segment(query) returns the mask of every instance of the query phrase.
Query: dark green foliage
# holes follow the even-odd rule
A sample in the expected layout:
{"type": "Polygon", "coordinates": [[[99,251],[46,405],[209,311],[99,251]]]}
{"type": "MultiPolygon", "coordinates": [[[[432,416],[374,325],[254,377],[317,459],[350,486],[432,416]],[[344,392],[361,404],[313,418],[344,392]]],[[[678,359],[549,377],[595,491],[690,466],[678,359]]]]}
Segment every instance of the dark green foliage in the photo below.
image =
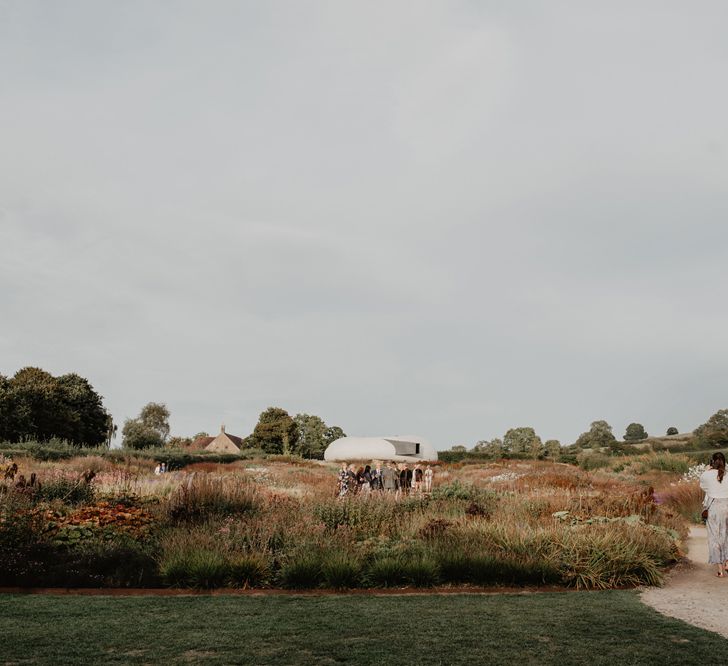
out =
{"type": "Polygon", "coordinates": [[[728,445],[728,409],[722,409],[711,416],[706,423],[698,427],[694,432],[696,440],[696,444],[704,446],[724,447],[728,445]]]}
{"type": "Polygon", "coordinates": [[[39,368],[27,367],[20,370],[10,379],[0,375],[0,441],[19,442],[29,439],[44,441],[56,438],[78,445],[96,446],[106,442],[109,416],[103,406],[101,398],[86,379],[74,373],[56,377],[39,368]]]}
{"type": "Polygon", "coordinates": [[[324,451],[331,442],[346,435],[339,426],[328,427],[319,416],[304,414],[297,414],[293,419],[297,433],[295,444],[291,450],[305,458],[322,459],[324,451]]]}
{"type": "Polygon", "coordinates": [[[81,547],[56,555],[53,563],[49,568],[48,581],[44,584],[73,587],[154,587],[161,584],[158,572],[158,565],[153,547],[125,535],[119,535],[112,539],[95,539],[84,543],[81,547]]]}
{"type": "Polygon", "coordinates": [[[576,446],[582,448],[594,448],[611,447],[616,443],[616,439],[613,434],[611,426],[606,421],[600,420],[591,423],[589,431],[581,434],[577,440],[576,446]]]}
{"type": "Polygon", "coordinates": [[[542,448],[542,443],[540,438],[532,427],[519,427],[510,429],[507,431],[503,439],[503,448],[504,452],[523,455],[532,458],[537,458],[541,452],[542,448]]]}
{"type": "Polygon", "coordinates": [[[309,589],[318,587],[321,581],[321,576],[322,558],[320,552],[313,550],[307,550],[292,555],[283,563],[278,574],[278,581],[281,586],[285,588],[300,589],[309,589]]]}
{"type": "Polygon", "coordinates": [[[266,456],[262,451],[254,449],[243,451],[239,454],[224,454],[202,451],[171,450],[164,448],[147,449],[131,451],[124,449],[91,448],[87,447],[81,448],[64,443],[51,441],[47,443],[33,442],[11,443],[0,443],[0,452],[9,457],[18,456],[29,456],[37,460],[48,461],[66,460],[78,456],[94,455],[120,461],[129,458],[146,459],[167,462],[169,470],[180,469],[188,465],[201,462],[220,463],[230,463],[245,459],[266,456]]]}
{"type": "Polygon", "coordinates": [[[344,551],[334,551],[329,553],[326,553],[321,564],[321,579],[324,587],[334,589],[345,589],[358,587],[361,583],[361,567],[358,559],[351,554],[344,551]]]}
{"type": "Polygon", "coordinates": [[[461,550],[447,550],[442,552],[438,558],[439,571],[443,582],[481,586],[502,585],[528,585],[557,584],[560,580],[560,573],[555,566],[550,566],[540,559],[530,561],[521,559],[466,553],[461,550]]]}
{"type": "Polygon", "coordinates": [[[364,582],[373,587],[399,587],[411,585],[418,587],[430,587],[436,585],[439,580],[439,573],[436,561],[429,556],[413,554],[402,554],[400,555],[389,555],[375,558],[369,564],[364,574],[364,582]]]}
{"type": "Polygon", "coordinates": [[[163,446],[168,438],[170,428],[169,423],[170,413],[165,404],[157,403],[149,403],[142,408],[139,416],[135,419],[127,419],[122,430],[122,444],[125,448],[138,449],[143,449],[163,446]]]}
{"type": "Polygon", "coordinates": [[[93,502],[95,496],[95,492],[92,483],[87,482],[82,479],[72,479],[65,477],[57,477],[46,479],[43,483],[39,484],[33,495],[35,501],[48,501],[59,500],[68,505],[85,504],[93,502]]]}
{"type": "Polygon", "coordinates": [[[679,432],[677,428],[673,426],[672,426],[667,429],[666,434],[667,436],[671,436],[679,434],[679,432]]]}
{"type": "Polygon", "coordinates": [[[296,424],[285,409],[274,407],[270,407],[261,413],[252,435],[252,441],[247,444],[262,448],[266,453],[281,454],[289,454],[295,452],[298,440],[298,430],[296,424]]]}
{"type": "Polygon", "coordinates": [[[613,459],[606,455],[599,452],[583,452],[577,456],[578,463],[581,468],[587,471],[591,471],[608,467],[611,465],[613,459]]]}
{"type": "Polygon", "coordinates": [[[226,586],[231,574],[231,570],[228,558],[222,553],[216,550],[197,548],[175,553],[173,557],[163,560],[160,565],[160,573],[167,584],[174,586],[207,589],[226,586]]]}
{"type": "Polygon", "coordinates": [[[240,554],[231,556],[229,560],[229,565],[228,584],[232,587],[252,588],[261,587],[267,584],[270,578],[270,569],[268,561],[262,555],[252,554],[240,554]]]}
{"type": "Polygon", "coordinates": [[[645,440],[648,436],[648,434],[645,430],[643,425],[638,423],[631,423],[627,426],[624,438],[624,440],[630,442],[645,440]]]}

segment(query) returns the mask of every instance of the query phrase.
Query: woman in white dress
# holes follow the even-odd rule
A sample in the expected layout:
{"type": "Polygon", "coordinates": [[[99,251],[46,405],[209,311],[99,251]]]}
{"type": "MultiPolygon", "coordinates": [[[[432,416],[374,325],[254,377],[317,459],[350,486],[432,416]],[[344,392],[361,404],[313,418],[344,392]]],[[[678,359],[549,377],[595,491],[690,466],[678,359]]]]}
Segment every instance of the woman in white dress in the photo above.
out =
{"type": "Polygon", "coordinates": [[[424,489],[426,493],[432,492],[433,475],[433,471],[430,465],[427,466],[424,472],[424,489]]]}
{"type": "Polygon", "coordinates": [[[705,494],[703,505],[708,511],[708,516],[706,524],[708,537],[709,557],[709,563],[718,565],[717,577],[725,577],[728,564],[728,482],[725,478],[726,468],[726,462],[724,454],[716,451],[711,458],[711,468],[703,473],[700,478],[700,486],[705,494]]]}

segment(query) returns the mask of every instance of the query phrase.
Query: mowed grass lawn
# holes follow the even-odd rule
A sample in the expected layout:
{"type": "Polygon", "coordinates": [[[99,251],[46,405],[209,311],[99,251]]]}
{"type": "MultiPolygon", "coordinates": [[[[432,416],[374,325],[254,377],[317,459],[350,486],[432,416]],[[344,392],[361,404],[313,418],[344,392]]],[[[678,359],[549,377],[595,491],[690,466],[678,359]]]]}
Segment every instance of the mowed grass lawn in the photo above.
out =
{"type": "Polygon", "coordinates": [[[304,664],[492,664],[623,665],[634,664],[676,665],[725,663],[728,653],[728,639],[665,617],[641,604],[635,591],[612,591],[595,593],[547,593],[530,595],[384,596],[220,596],[140,597],[0,595],[0,664],[133,664],[137,663],[304,664]]]}

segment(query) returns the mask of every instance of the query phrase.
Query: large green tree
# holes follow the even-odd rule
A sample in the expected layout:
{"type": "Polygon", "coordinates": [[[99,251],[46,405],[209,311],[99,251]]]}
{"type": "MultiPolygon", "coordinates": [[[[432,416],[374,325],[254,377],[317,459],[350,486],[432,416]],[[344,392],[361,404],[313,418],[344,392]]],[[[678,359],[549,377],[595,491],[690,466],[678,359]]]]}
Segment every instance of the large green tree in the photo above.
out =
{"type": "Polygon", "coordinates": [[[544,444],[544,456],[549,459],[554,460],[558,460],[561,454],[561,445],[559,440],[553,439],[549,439],[544,444]]]}
{"type": "Polygon", "coordinates": [[[250,440],[253,446],[262,448],[266,453],[283,454],[294,453],[297,447],[298,439],[298,432],[296,424],[286,410],[278,407],[270,407],[261,413],[250,440]]]}
{"type": "Polygon", "coordinates": [[[122,444],[124,448],[139,449],[164,446],[170,431],[169,421],[170,413],[165,404],[151,402],[143,407],[138,417],[134,419],[127,419],[122,430],[122,444]]]}
{"type": "Polygon", "coordinates": [[[576,445],[581,448],[592,448],[613,447],[617,441],[613,433],[612,428],[606,421],[602,420],[591,422],[590,429],[586,432],[582,433],[576,441],[576,445]]]}
{"type": "Polygon", "coordinates": [[[503,445],[506,452],[513,454],[529,456],[536,459],[542,451],[542,442],[540,438],[532,427],[519,427],[510,429],[504,434],[503,445]]]}
{"type": "Polygon", "coordinates": [[[706,445],[718,447],[723,447],[728,446],[728,409],[721,409],[711,416],[708,421],[694,430],[694,434],[699,445],[706,445]]]}
{"type": "Polygon", "coordinates": [[[497,437],[490,440],[481,440],[477,442],[473,448],[473,451],[494,458],[502,458],[505,452],[503,440],[497,437]]]}
{"type": "Polygon", "coordinates": [[[297,431],[297,440],[293,451],[307,458],[322,458],[326,447],[332,442],[346,434],[339,426],[327,426],[320,416],[305,414],[300,413],[293,418],[297,431]]]}
{"type": "Polygon", "coordinates": [[[54,438],[66,440],[77,445],[98,445],[106,442],[109,415],[103,406],[102,398],[93,388],[88,380],[75,373],[55,377],[41,368],[27,367],[18,371],[12,378],[0,377],[0,438],[10,441],[19,441],[30,439],[45,441],[54,438]]]}
{"type": "Polygon", "coordinates": [[[649,436],[643,425],[639,423],[631,423],[627,426],[624,438],[624,440],[629,442],[640,441],[645,439],[649,436]]]}

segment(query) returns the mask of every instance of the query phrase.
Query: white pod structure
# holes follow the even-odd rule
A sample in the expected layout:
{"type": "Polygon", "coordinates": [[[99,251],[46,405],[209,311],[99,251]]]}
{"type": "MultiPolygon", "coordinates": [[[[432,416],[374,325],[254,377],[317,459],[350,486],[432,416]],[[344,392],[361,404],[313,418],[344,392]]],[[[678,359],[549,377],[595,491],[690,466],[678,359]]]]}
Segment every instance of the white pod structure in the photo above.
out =
{"type": "Polygon", "coordinates": [[[431,444],[419,436],[396,436],[394,437],[345,437],[337,439],[328,446],[324,453],[324,460],[329,461],[372,460],[388,460],[401,462],[434,461],[438,459],[437,452],[431,444]]]}

